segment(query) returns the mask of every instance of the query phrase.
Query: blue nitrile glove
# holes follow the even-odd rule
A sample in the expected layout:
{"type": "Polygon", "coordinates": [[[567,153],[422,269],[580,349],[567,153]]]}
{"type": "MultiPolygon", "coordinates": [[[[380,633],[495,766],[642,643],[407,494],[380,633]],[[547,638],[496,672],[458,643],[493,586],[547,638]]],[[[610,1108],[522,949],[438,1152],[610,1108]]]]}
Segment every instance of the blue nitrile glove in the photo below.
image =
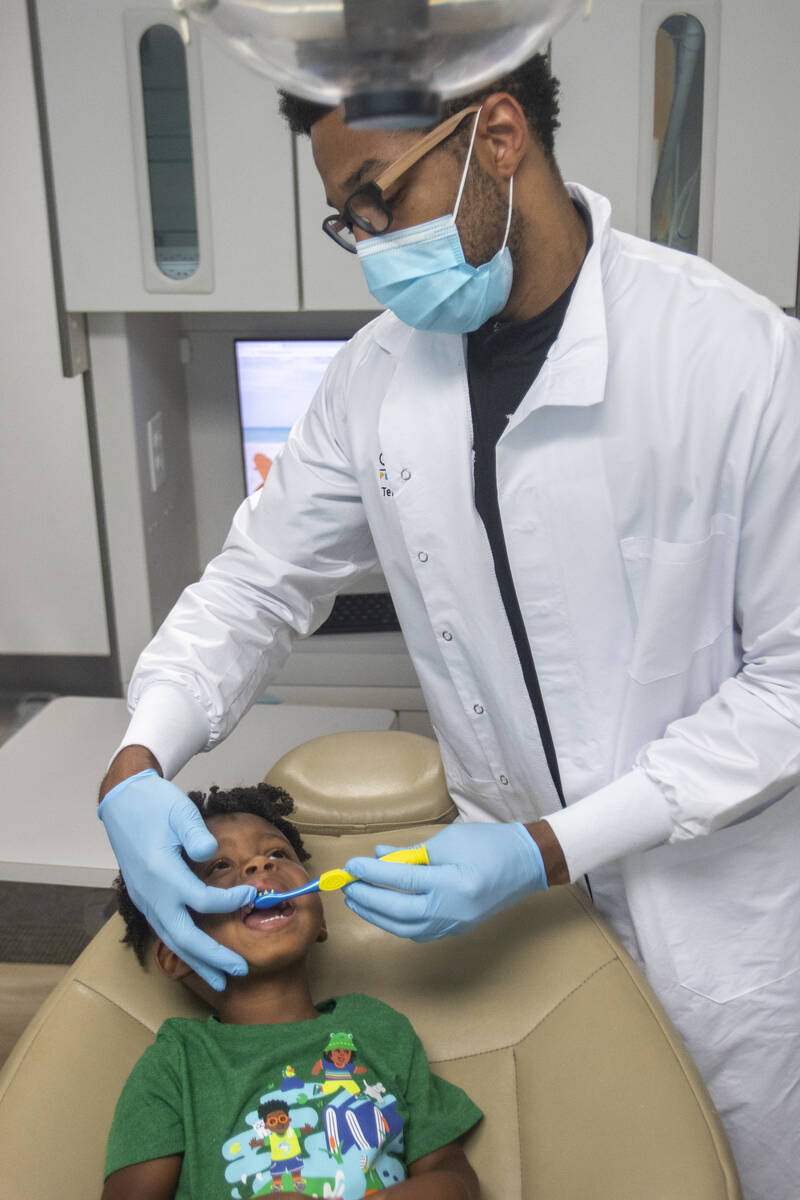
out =
{"type": "MultiPolygon", "coordinates": [[[[369,858],[352,858],[345,868],[359,879],[345,888],[345,902],[354,913],[389,932],[423,942],[466,931],[534,891],[547,889],[546,874],[539,847],[521,823],[454,823],[425,843],[431,866],[392,864],[369,858]]],[[[375,848],[378,856],[388,853],[393,847],[382,845],[375,848]]]]}
{"type": "Polygon", "coordinates": [[[206,861],[217,851],[217,842],[207,828],[195,804],[176,786],[162,778],[154,769],[144,770],[126,779],[108,791],[98,808],[131,898],[160,938],[217,992],[225,989],[225,974],[247,975],[248,965],[241,956],[224,947],[196,927],[187,908],[204,913],[232,912],[255,899],[257,889],[243,884],[229,889],[209,887],[194,875],[181,856],[182,847],[195,862],[206,861]]]}

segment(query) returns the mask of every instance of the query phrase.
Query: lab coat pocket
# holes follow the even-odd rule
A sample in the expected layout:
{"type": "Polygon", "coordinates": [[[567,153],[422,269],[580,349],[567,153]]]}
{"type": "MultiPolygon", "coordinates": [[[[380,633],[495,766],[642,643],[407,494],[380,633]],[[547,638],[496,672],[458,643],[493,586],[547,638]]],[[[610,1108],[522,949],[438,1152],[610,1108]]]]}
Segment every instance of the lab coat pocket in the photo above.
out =
{"type": "Polygon", "coordinates": [[[480,750],[470,755],[459,755],[436,724],[432,728],[439,745],[439,752],[447,780],[452,785],[469,792],[470,788],[479,788],[483,785],[495,786],[489,771],[488,763],[484,763],[480,750]],[[486,775],[486,780],[480,777],[486,775]]]}
{"type": "Polygon", "coordinates": [[[488,797],[496,797],[497,785],[490,775],[489,768],[479,751],[469,756],[466,765],[439,728],[434,724],[434,731],[437,741],[449,790],[456,803],[462,798],[477,802],[488,797]]]}
{"type": "Polygon", "coordinates": [[[620,546],[635,611],[636,629],[629,674],[642,685],[683,673],[690,667],[693,655],[712,643],[732,625],[737,539],[737,522],[733,517],[719,512],[712,519],[708,536],[697,542],[669,542],[653,537],[633,537],[622,539],[620,546]]]}
{"type": "Polygon", "coordinates": [[[800,915],[800,876],[796,864],[796,847],[800,841],[800,787],[754,816],[693,841],[660,847],[639,856],[638,879],[631,896],[637,910],[634,918],[646,956],[662,960],[654,964],[657,974],[671,976],[684,988],[719,1004],[767,987],[800,971],[800,939],[797,932],[800,915]]]}

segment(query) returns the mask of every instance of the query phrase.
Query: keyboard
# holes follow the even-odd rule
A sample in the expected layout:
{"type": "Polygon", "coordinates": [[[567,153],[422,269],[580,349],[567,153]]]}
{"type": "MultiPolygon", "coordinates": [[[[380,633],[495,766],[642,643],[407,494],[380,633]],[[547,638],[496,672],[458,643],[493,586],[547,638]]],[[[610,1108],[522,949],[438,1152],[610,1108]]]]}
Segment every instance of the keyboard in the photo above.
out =
{"type": "Polygon", "coordinates": [[[392,600],[388,593],[360,593],[339,595],[336,599],[330,616],[316,632],[320,634],[384,632],[400,630],[400,626],[392,600]]]}

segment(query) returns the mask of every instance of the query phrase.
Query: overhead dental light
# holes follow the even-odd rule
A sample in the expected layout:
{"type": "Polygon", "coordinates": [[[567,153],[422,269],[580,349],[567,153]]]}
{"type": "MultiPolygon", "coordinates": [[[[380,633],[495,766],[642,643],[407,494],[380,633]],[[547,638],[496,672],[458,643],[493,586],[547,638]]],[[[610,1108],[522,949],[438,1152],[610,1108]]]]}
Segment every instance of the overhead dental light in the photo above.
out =
{"type": "Polygon", "coordinates": [[[509,71],[545,45],[555,30],[575,13],[590,10],[592,0],[172,0],[177,11],[204,24],[237,57],[287,91],[330,107],[344,102],[346,120],[353,125],[400,128],[436,122],[442,101],[463,94],[509,71]]]}

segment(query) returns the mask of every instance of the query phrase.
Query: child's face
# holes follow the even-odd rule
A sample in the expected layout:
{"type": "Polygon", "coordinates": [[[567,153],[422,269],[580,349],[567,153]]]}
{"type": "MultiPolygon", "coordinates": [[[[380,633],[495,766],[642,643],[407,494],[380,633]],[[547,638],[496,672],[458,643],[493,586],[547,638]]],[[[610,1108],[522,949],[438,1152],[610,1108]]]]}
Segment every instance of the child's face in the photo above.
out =
{"type": "MultiPolygon", "coordinates": [[[[209,818],[205,823],[218,842],[219,851],[206,862],[189,864],[196,875],[207,885],[226,889],[241,884],[250,884],[259,890],[290,891],[304,885],[310,878],[287,839],[276,828],[261,817],[246,813],[236,813],[209,818]]],[[[269,973],[304,957],[312,944],[325,938],[324,916],[319,893],[311,893],[267,909],[239,909],[232,913],[212,914],[192,913],[196,924],[217,941],[242,955],[252,970],[262,966],[269,973]]]]}

